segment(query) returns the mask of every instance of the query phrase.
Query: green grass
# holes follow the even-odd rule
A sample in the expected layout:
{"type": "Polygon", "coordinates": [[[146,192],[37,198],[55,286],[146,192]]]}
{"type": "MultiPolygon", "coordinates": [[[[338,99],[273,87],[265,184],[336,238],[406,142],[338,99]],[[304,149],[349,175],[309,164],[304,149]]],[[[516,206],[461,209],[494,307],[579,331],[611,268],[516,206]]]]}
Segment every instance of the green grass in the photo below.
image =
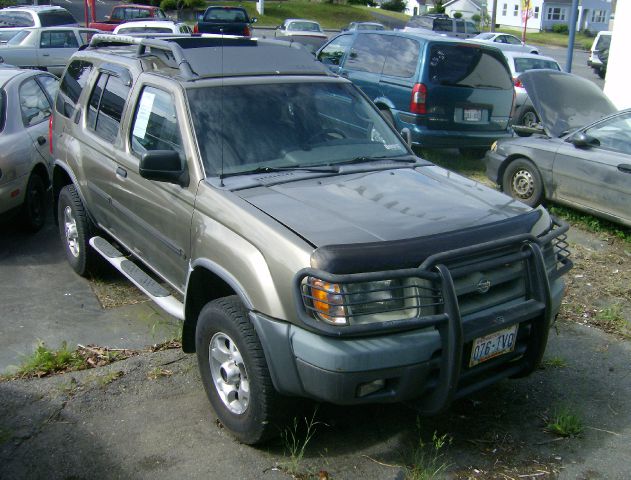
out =
{"type": "Polygon", "coordinates": [[[571,223],[577,224],[592,232],[599,233],[605,233],[621,239],[631,244],[631,229],[625,227],[602,219],[561,206],[552,206],[549,209],[552,214],[562,218],[571,223]]]}
{"type": "Polygon", "coordinates": [[[566,368],[568,365],[567,361],[563,358],[558,356],[556,356],[544,360],[541,364],[541,367],[546,368],[566,368]]]}
{"type": "MultiPolygon", "coordinates": [[[[266,15],[258,15],[255,2],[248,2],[241,5],[248,11],[248,15],[258,19],[254,27],[274,27],[280,25],[286,18],[303,18],[318,21],[324,29],[341,29],[353,21],[376,21],[371,12],[378,11],[382,14],[382,10],[360,6],[311,2],[298,0],[278,2],[271,1],[265,3],[264,11],[266,15]]],[[[387,15],[406,20],[408,16],[388,11],[387,15]]],[[[208,5],[234,5],[234,2],[212,2],[208,5]]]]}
{"type": "MultiPolygon", "coordinates": [[[[548,45],[566,47],[568,46],[569,36],[568,34],[562,34],[549,31],[544,31],[540,32],[526,32],[526,42],[531,44],[548,45]]],[[[586,35],[581,32],[576,32],[575,39],[575,48],[581,48],[585,50],[589,50],[593,42],[594,38],[586,35]]],[[[521,39],[522,30],[518,28],[503,27],[495,31],[514,35],[521,39]]]]}
{"type": "Polygon", "coordinates": [[[69,370],[77,370],[87,368],[87,361],[74,350],[69,350],[65,341],[58,350],[54,350],[47,348],[43,342],[40,342],[33,353],[24,359],[17,372],[16,376],[45,376],[54,373],[69,370]]]}
{"type": "Polygon", "coordinates": [[[304,426],[294,416],[293,424],[287,427],[281,434],[281,438],[283,442],[285,451],[285,458],[279,465],[285,472],[296,478],[297,474],[304,478],[306,476],[301,472],[303,459],[307,447],[310,441],[316,433],[317,426],[321,423],[315,420],[317,409],[316,407],[310,419],[304,418],[304,426]]]}
{"type": "MultiPolygon", "coordinates": [[[[411,458],[404,470],[406,480],[432,480],[444,478],[449,465],[444,459],[443,449],[451,443],[452,439],[446,434],[439,436],[435,431],[432,437],[432,441],[428,443],[424,442],[419,434],[418,443],[412,451],[411,458]]],[[[417,419],[417,425],[420,423],[417,419]]]]}
{"type": "Polygon", "coordinates": [[[547,430],[550,432],[563,437],[575,437],[581,434],[584,428],[581,419],[575,414],[566,409],[563,409],[558,412],[547,426],[547,430]]]}
{"type": "Polygon", "coordinates": [[[607,331],[617,333],[622,335],[626,335],[628,331],[628,324],[622,312],[621,305],[616,304],[597,312],[594,320],[599,324],[607,331]]]}

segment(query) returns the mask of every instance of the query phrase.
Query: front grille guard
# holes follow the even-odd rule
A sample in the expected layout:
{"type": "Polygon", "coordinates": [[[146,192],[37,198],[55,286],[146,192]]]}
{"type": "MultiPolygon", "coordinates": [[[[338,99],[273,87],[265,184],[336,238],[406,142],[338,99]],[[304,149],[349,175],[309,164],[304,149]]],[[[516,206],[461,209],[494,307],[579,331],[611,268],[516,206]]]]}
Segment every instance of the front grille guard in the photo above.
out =
{"type": "MultiPolygon", "coordinates": [[[[461,371],[464,339],[462,318],[451,272],[448,265],[464,258],[495,252],[504,252],[485,262],[485,266],[498,265],[519,259],[525,263],[527,302],[530,307],[530,317],[539,320],[533,322],[527,348],[518,368],[512,364],[510,375],[526,375],[535,369],[543,356],[552,319],[550,282],[567,272],[572,266],[566,240],[567,224],[553,218],[553,226],[549,232],[539,238],[528,233],[439,253],[429,257],[417,268],[353,274],[333,274],[316,269],[306,268],[297,273],[294,280],[294,299],[298,315],[307,328],[325,336],[347,338],[390,333],[423,328],[435,328],[440,335],[442,352],[439,362],[440,373],[436,386],[430,394],[424,397],[418,409],[428,414],[434,414],[446,407],[455,398],[461,371]],[[314,277],[329,283],[340,285],[407,278],[415,278],[421,281],[429,281],[437,291],[431,304],[443,310],[435,314],[382,322],[342,326],[329,324],[314,317],[313,298],[306,294],[308,277],[314,277]],[[552,265],[546,265],[543,250],[552,247],[554,255],[552,265]]],[[[478,270],[480,263],[457,267],[459,275],[478,270]]],[[[514,318],[507,318],[503,325],[507,326],[524,320],[519,314],[520,308],[510,308],[516,312],[514,318]]]]}

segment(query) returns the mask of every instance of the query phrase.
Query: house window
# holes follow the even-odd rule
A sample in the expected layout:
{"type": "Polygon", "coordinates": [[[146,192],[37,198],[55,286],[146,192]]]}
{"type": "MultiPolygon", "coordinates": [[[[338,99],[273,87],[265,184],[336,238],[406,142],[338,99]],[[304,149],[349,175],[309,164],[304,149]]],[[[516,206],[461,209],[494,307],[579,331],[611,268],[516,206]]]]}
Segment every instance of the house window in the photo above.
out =
{"type": "Polygon", "coordinates": [[[547,12],[547,20],[565,21],[566,17],[566,10],[565,8],[555,7],[548,7],[547,12]]]}
{"type": "Polygon", "coordinates": [[[504,18],[507,14],[507,3],[504,3],[503,5],[502,12],[502,16],[504,16],[504,18]]]}
{"type": "Polygon", "coordinates": [[[514,16],[518,16],[519,14],[519,5],[514,5],[513,17],[514,16]]]}
{"type": "Polygon", "coordinates": [[[594,23],[604,23],[606,18],[607,11],[605,10],[593,10],[592,13],[591,22],[594,23]]]}
{"type": "Polygon", "coordinates": [[[540,8],[541,7],[538,6],[534,7],[534,11],[533,16],[536,20],[537,19],[539,18],[539,14],[540,8]]]}

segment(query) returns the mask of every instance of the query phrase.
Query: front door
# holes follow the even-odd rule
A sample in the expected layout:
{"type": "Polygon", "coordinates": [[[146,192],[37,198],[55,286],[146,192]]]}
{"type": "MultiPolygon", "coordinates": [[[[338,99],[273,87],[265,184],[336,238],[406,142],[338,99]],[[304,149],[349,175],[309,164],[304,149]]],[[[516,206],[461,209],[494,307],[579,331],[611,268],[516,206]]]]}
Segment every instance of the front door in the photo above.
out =
{"type": "Polygon", "coordinates": [[[78,49],[79,45],[74,30],[70,29],[61,29],[57,30],[49,30],[41,31],[38,55],[39,65],[45,68],[58,76],[62,73],[72,54],[78,49]]]}

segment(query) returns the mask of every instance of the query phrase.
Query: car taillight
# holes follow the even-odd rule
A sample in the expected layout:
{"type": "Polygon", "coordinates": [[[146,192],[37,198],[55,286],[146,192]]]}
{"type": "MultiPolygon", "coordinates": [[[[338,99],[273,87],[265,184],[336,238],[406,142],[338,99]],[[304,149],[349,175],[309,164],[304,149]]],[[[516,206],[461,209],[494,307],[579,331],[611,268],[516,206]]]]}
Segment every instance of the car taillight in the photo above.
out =
{"type": "Polygon", "coordinates": [[[251,31],[249,27],[249,26],[246,25],[244,28],[243,33],[244,36],[251,36],[251,31]]]}
{"type": "Polygon", "coordinates": [[[199,33],[199,28],[198,23],[195,23],[193,27],[193,33],[199,33]]]}
{"type": "Polygon", "coordinates": [[[49,130],[48,134],[49,146],[49,150],[52,156],[53,152],[53,115],[50,115],[49,120],[49,130]]]}
{"type": "Polygon", "coordinates": [[[410,112],[417,114],[425,114],[426,110],[427,90],[425,85],[421,83],[418,83],[413,86],[410,107],[410,112]]]}
{"type": "Polygon", "coordinates": [[[519,78],[514,78],[514,86],[518,88],[523,88],[523,85],[519,78]]]}

